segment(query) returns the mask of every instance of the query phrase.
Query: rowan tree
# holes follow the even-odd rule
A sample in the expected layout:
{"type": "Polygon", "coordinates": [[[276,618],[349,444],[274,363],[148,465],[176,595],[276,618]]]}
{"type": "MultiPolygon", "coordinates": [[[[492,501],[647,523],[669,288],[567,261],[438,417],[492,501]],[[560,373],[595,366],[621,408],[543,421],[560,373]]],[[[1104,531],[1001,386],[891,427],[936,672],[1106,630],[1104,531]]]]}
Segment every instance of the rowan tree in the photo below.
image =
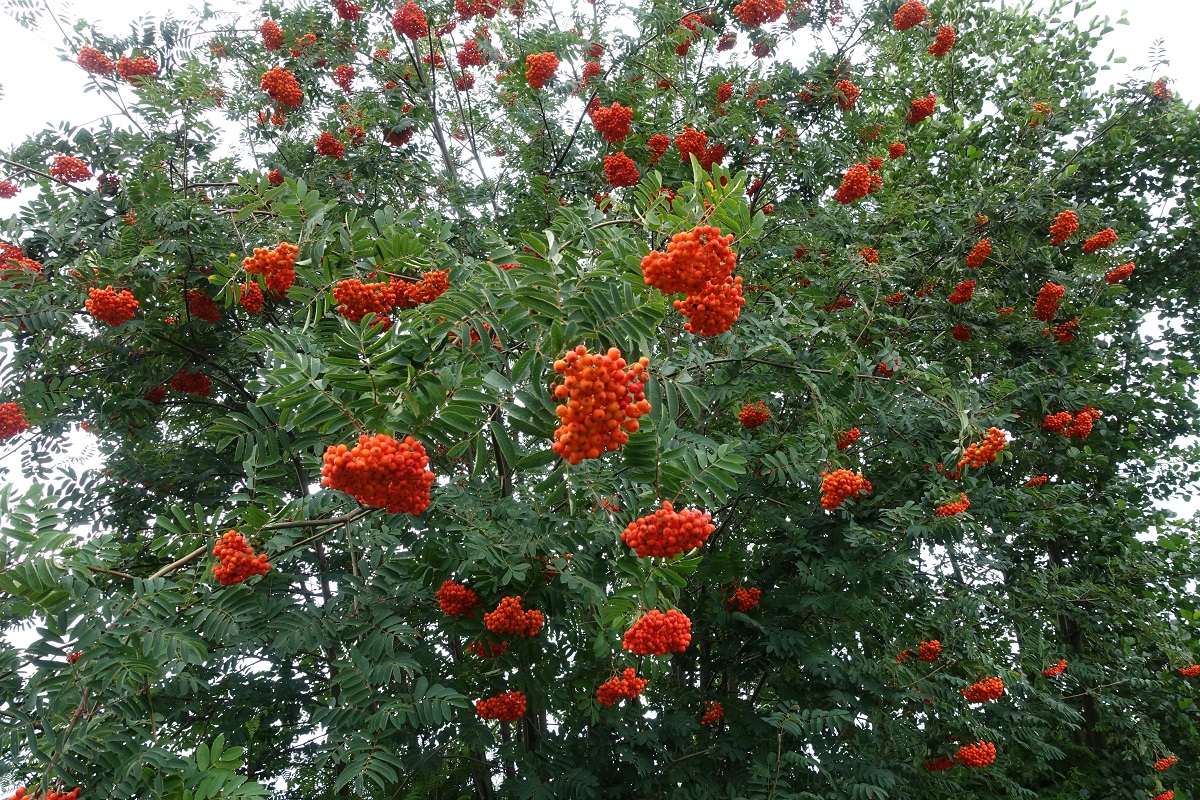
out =
{"type": "Polygon", "coordinates": [[[0,780],[43,798],[81,786],[79,797],[845,798],[1147,797],[1200,784],[1196,697],[1196,527],[1163,511],[1197,479],[1195,354],[1200,348],[1200,241],[1195,220],[1200,123],[1155,62],[1137,78],[1102,92],[1094,53],[1110,27],[1065,1],[1043,16],[989,2],[734,2],[696,8],[669,2],[289,0],[234,14],[146,23],[124,38],[26,2],[8,7],[27,26],[53,33],[85,88],[114,102],[109,121],[47,129],[0,156],[0,186],[25,204],[0,226],[0,432],[31,489],[0,491],[0,623],[11,636],[0,648],[0,780]],[[102,464],[83,471],[62,460],[66,432],[84,427],[102,464]]]}

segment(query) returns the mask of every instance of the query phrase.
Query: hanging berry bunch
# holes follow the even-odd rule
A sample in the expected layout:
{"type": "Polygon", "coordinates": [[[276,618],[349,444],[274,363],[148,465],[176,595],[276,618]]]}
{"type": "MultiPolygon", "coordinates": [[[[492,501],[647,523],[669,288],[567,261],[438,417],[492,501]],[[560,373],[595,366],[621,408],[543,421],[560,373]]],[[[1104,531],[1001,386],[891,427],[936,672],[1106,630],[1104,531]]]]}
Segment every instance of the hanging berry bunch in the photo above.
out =
{"type": "Polygon", "coordinates": [[[771,417],[769,409],[761,400],[751,404],[746,404],[738,414],[738,418],[743,428],[750,429],[754,429],[766,423],[771,417]]]}
{"type": "Polygon", "coordinates": [[[984,440],[977,443],[971,443],[966,449],[957,466],[961,468],[965,466],[980,468],[988,464],[994,463],[998,453],[1004,449],[1007,441],[1007,434],[994,427],[990,427],[984,440]]]}
{"type": "Polygon", "coordinates": [[[624,699],[634,699],[640,696],[648,683],[647,679],[638,677],[635,668],[625,668],[620,676],[614,676],[600,686],[596,691],[597,702],[605,706],[611,706],[624,699]]]}
{"type": "Polygon", "coordinates": [[[118,327],[135,316],[139,304],[130,291],[124,290],[116,293],[110,285],[104,289],[89,289],[89,299],[85,302],[85,308],[92,317],[112,327],[118,327]]]}
{"type": "Polygon", "coordinates": [[[1153,766],[1154,769],[1158,771],[1165,771],[1178,762],[1178,757],[1171,755],[1156,760],[1153,766]]]}
{"type": "Polygon", "coordinates": [[[0,442],[12,438],[31,428],[26,421],[23,410],[14,402],[0,403],[0,442]]]}
{"type": "Polygon", "coordinates": [[[720,228],[702,225],[690,231],[674,234],[664,253],[654,249],[642,259],[641,266],[646,285],[656,287],[665,294],[674,294],[682,292],[695,293],[701,292],[708,283],[726,279],[737,267],[737,255],[730,246],[734,238],[732,234],[722,236],[720,228]]]}
{"type": "Polygon", "coordinates": [[[1104,278],[1107,283],[1112,284],[1117,284],[1129,278],[1135,269],[1135,265],[1132,261],[1122,266],[1113,269],[1106,272],[1104,278]]]}
{"type": "Polygon", "coordinates": [[[894,25],[897,30],[905,31],[921,23],[927,18],[927,8],[917,0],[907,0],[896,12],[894,16],[894,25]]]}
{"type": "Polygon", "coordinates": [[[527,700],[525,695],[518,691],[511,690],[503,694],[476,702],[476,709],[479,716],[484,719],[514,722],[525,713],[527,700]]]}
{"type": "Polygon", "coordinates": [[[841,204],[849,204],[861,199],[871,192],[872,182],[872,175],[868,166],[858,163],[844,174],[842,183],[834,195],[834,199],[841,204]]]}
{"type": "Polygon", "coordinates": [[[655,608],[641,618],[624,634],[623,649],[630,651],[637,655],[663,655],[686,650],[691,640],[691,623],[689,618],[674,608],[665,614],[655,608]]]}
{"type": "Polygon", "coordinates": [[[85,46],[80,49],[77,58],[77,64],[88,73],[103,76],[109,76],[114,70],[114,64],[108,57],[98,50],[89,46],[85,46]]]}
{"type": "Polygon", "coordinates": [[[213,567],[214,576],[221,585],[227,586],[242,582],[255,575],[265,574],[270,568],[266,554],[255,555],[243,536],[237,530],[229,530],[215,543],[212,553],[220,562],[213,567]]]}
{"type": "Polygon", "coordinates": [[[954,27],[948,25],[944,25],[939,27],[934,41],[926,51],[935,58],[940,58],[949,52],[956,40],[956,32],[954,27]]]}
{"type": "Polygon", "coordinates": [[[1047,677],[1056,677],[1064,672],[1068,665],[1068,662],[1065,658],[1056,663],[1042,670],[1042,674],[1047,677]]]}
{"type": "Polygon", "coordinates": [[[495,610],[484,615],[484,621],[488,630],[496,633],[513,635],[525,638],[536,635],[541,629],[544,623],[544,618],[542,612],[535,610],[522,610],[520,596],[503,598],[495,610]]]}
{"type": "Polygon", "coordinates": [[[787,11],[785,0],[743,0],[732,10],[742,25],[748,28],[755,28],[765,24],[773,22],[780,18],[787,11]]]}
{"type": "Polygon", "coordinates": [[[837,448],[840,451],[845,451],[857,441],[861,434],[860,428],[854,427],[843,433],[838,435],[837,448]]]}
{"type": "Polygon", "coordinates": [[[414,41],[428,37],[429,29],[426,17],[422,9],[414,2],[410,1],[397,9],[392,18],[392,25],[398,34],[409,38],[414,41]]]}
{"type": "Polygon", "coordinates": [[[351,322],[359,323],[369,313],[373,313],[378,318],[374,324],[381,326],[383,330],[388,330],[393,322],[388,316],[394,307],[394,297],[390,283],[381,282],[371,283],[362,283],[357,277],[338,282],[333,291],[334,298],[338,303],[337,311],[351,322]]]}
{"type": "Polygon", "coordinates": [[[252,275],[261,274],[265,276],[268,289],[278,297],[284,297],[295,281],[295,258],[299,251],[298,247],[286,242],[282,242],[274,248],[255,248],[252,256],[244,259],[242,265],[246,272],[252,275]]]}
{"type": "Polygon", "coordinates": [[[1066,241],[1077,231],[1079,224],[1077,215],[1072,210],[1064,210],[1057,215],[1050,226],[1051,241],[1050,245],[1057,245],[1066,241]]]}
{"type": "Polygon", "coordinates": [[[939,660],[942,650],[942,646],[939,640],[935,640],[921,641],[918,646],[918,653],[917,657],[919,661],[928,662],[935,662],[939,660]]]}
{"type": "Polygon", "coordinates": [[[634,161],[623,152],[619,152],[603,158],[603,166],[606,179],[610,185],[616,188],[637,185],[640,175],[634,161]]]}
{"type": "Polygon", "coordinates": [[[937,99],[935,95],[930,92],[926,97],[910,101],[910,109],[906,117],[906,121],[911,124],[917,124],[927,119],[933,114],[936,104],[937,99]]]}
{"type": "Polygon", "coordinates": [[[622,542],[633,548],[639,558],[659,557],[670,558],[703,545],[714,531],[710,514],[692,509],[675,512],[670,502],[664,501],[661,508],[652,514],[640,518],[630,523],[621,535],[622,542]]]}
{"type": "Polygon", "coordinates": [[[263,308],[265,303],[265,299],[261,289],[256,281],[250,280],[243,283],[240,290],[238,302],[248,314],[258,314],[263,308]]]}
{"type": "Polygon", "coordinates": [[[623,106],[619,102],[614,102],[608,107],[599,106],[591,115],[594,127],[599,134],[607,141],[614,144],[622,142],[630,133],[633,116],[633,109],[623,106]]]}
{"type": "Polygon", "coordinates": [[[960,690],[964,697],[971,703],[984,703],[996,700],[1004,694],[1004,685],[1002,679],[998,677],[989,677],[975,683],[965,689],[960,690]]]}
{"type": "Polygon", "coordinates": [[[200,290],[187,290],[186,295],[186,302],[189,315],[209,323],[215,323],[220,321],[222,317],[220,310],[211,298],[200,290]]]}
{"type": "Polygon", "coordinates": [[[821,472],[822,479],[821,490],[822,497],[821,502],[823,508],[828,511],[832,511],[838,508],[848,499],[857,497],[861,493],[871,494],[872,488],[871,483],[865,479],[861,473],[854,473],[846,469],[839,469],[829,473],[821,472]]]}
{"type": "Polygon", "coordinates": [[[123,55],[116,62],[116,71],[121,78],[134,85],[138,85],[148,78],[156,75],[159,69],[158,63],[152,59],[145,56],[141,56],[131,59],[123,55]]]}
{"type": "Polygon", "coordinates": [[[965,264],[969,268],[976,268],[980,267],[992,252],[992,247],[990,238],[985,238],[976,244],[967,256],[965,264]]]}
{"type": "Polygon", "coordinates": [[[323,456],[322,485],[350,494],[363,504],[377,508],[386,508],[389,513],[408,513],[415,516],[423,512],[430,504],[430,488],[434,481],[434,474],[427,469],[428,459],[422,444],[409,436],[400,443],[385,433],[362,435],[353,449],[341,444],[330,446],[323,456]]]}
{"type": "Polygon", "coordinates": [[[1034,317],[1039,320],[1044,321],[1052,320],[1057,311],[1062,298],[1065,293],[1065,287],[1048,281],[1039,291],[1035,306],[1034,317]]]}
{"type": "Polygon", "coordinates": [[[300,85],[291,71],[278,65],[262,75],[260,86],[260,90],[265,92],[276,102],[284,108],[298,108],[302,103],[303,95],[300,85]]]}
{"type": "Polygon", "coordinates": [[[747,613],[756,608],[761,598],[762,593],[760,589],[751,587],[749,588],[738,587],[734,591],[733,595],[728,600],[728,604],[731,611],[736,612],[747,613]]]}
{"type": "Polygon", "coordinates": [[[1115,243],[1118,238],[1114,228],[1107,228],[1087,239],[1082,247],[1084,253],[1093,253],[1102,249],[1105,249],[1115,243]]]}
{"type": "Polygon", "coordinates": [[[177,392],[195,395],[201,397],[207,397],[211,395],[211,380],[201,372],[189,372],[181,368],[178,373],[170,380],[169,384],[171,389],[177,392]]]}
{"type": "Polygon", "coordinates": [[[441,611],[448,616],[470,616],[479,602],[478,595],[465,585],[457,583],[452,580],[446,580],[441,586],[436,593],[441,611]]]}
{"type": "Polygon", "coordinates": [[[959,499],[939,506],[935,510],[935,517],[940,518],[954,516],[965,512],[970,507],[970,501],[965,493],[960,493],[959,499]]]}
{"type": "Polygon", "coordinates": [[[700,721],[702,726],[706,726],[715,724],[721,720],[723,716],[723,708],[721,704],[715,701],[706,701],[705,705],[705,709],[700,721]]]}
{"type": "Polygon", "coordinates": [[[531,88],[537,90],[542,89],[547,82],[552,79],[559,65],[559,58],[552,51],[543,53],[526,55],[525,61],[527,68],[525,75],[531,88]]]}
{"type": "Polygon", "coordinates": [[[963,281],[955,287],[951,294],[947,298],[950,303],[954,305],[964,304],[968,302],[972,299],[975,286],[975,280],[968,279],[963,281]]]}
{"type": "Polygon", "coordinates": [[[55,160],[49,171],[51,176],[65,183],[74,183],[90,179],[92,175],[90,168],[80,159],[60,153],[55,155],[55,160]]]}
{"type": "Polygon", "coordinates": [[[561,421],[554,433],[553,451],[574,465],[586,458],[598,458],[602,453],[615,451],[628,441],[628,434],[638,430],[638,419],[650,411],[650,404],[645,399],[642,380],[649,361],[646,357],[631,365],[628,371],[618,348],[612,348],[603,356],[589,354],[584,345],[579,345],[554,364],[554,370],[562,376],[562,382],[553,387],[554,397],[562,403],[556,411],[561,421]]]}
{"type": "Polygon", "coordinates": [[[962,745],[953,758],[964,766],[974,768],[983,768],[994,762],[996,757],[996,748],[994,743],[981,741],[976,744],[962,745]]]}

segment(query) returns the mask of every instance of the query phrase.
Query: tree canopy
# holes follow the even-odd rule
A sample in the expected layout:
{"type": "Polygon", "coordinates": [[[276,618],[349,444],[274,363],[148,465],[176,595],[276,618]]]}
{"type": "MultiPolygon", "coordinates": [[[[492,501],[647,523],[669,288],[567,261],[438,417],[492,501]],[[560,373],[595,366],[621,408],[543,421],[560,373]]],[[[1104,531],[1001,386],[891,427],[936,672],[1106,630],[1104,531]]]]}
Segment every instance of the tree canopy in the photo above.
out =
{"type": "Polygon", "coordinates": [[[0,437],[32,489],[0,489],[0,627],[11,635],[0,643],[0,780],[37,798],[254,798],[945,798],[1183,798],[1200,780],[1197,526],[1163,510],[1195,485],[1200,304],[1200,122],[1157,62],[1115,89],[1100,91],[1094,53],[1110,26],[1080,3],[1059,2],[1046,14],[990,2],[747,0],[695,7],[669,2],[286,0],[234,15],[200,9],[192,19],[147,20],[116,38],[48,7],[8,0],[9,14],[57,37],[86,89],[113,101],[111,119],[44,130],[0,156],[0,193],[26,201],[0,228],[0,437]],[[82,427],[95,442],[103,465],[82,471],[60,461],[66,434],[82,427]]]}

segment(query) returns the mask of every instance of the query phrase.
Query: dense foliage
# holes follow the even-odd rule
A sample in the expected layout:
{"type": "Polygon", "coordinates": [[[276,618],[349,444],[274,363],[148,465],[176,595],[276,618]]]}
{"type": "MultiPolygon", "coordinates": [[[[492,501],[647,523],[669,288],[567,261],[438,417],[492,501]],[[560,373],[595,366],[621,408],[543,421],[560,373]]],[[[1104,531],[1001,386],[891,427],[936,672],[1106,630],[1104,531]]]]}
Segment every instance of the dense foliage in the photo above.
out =
{"type": "Polygon", "coordinates": [[[1195,383],[1200,339],[1200,123],[1159,72],[1102,93],[1091,56],[1107,27],[1070,2],[1044,17],[995,3],[742,0],[694,9],[671,3],[548,5],[532,0],[269,2],[249,15],[149,23],[118,39],[20,0],[8,0],[14,17],[63,36],[63,55],[116,110],[109,122],[45,130],[0,158],[0,189],[27,202],[0,226],[1,434],[33,488],[0,490],[0,623],[12,636],[0,648],[0,780],[45,797],[81,786],[80,798],[812,798],[1181,797],[1200,782],[1194,585],[1200,561],[1196,527],[1160,510],[1197,478],[1195,383]],[[84,427],[104,465],[82,472],[60,463],[65,433],[84,427]]]}

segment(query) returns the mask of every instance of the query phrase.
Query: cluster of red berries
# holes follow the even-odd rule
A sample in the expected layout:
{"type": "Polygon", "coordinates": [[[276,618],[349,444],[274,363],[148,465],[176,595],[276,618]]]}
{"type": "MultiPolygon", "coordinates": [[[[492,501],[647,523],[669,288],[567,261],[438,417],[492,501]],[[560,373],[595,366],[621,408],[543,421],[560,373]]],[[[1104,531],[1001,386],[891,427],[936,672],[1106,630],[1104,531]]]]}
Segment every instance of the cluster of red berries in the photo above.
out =
{"type": "Polygon", "coordinates": [[[375,314],[377,319],[375,324],[381,325],[385,331],[390,328],[392,320],[388,317],[395,305],[395,296],[392,287],[398,285],[388,282],[364,283],[356,278],[338,281],[332,293],[338,304],[337,311],[351,321],[358,323],[369,313],[375,314]]]}
{"type": "Polygon", "coordinates": [[[187,310],[190,316],[197,318],[210,323],[215,323],[221,320],[222,316],[220,310],[211,298],[203,292],[198,290],[187,290],[186,295],[187,310]]]}
{"type": "Polygon", "coordinates": [[[1153,800],[1174,800],[1175,796],[1174,790],[1167,790],[1154,796],[1153,800]]]}
{"type": "Polygon", "coordinates": [[[400,282],[391,284],[391,290],[395,306],[399,308],[412,308],[432,302],[446,292],[450,288],[449,275],[449,269],[445,270],[433,270],[422,274],[422,280],[418,282],[400,282]]]}
{"type": "Polygon", "coordinates": [[[452,580],[446,580],[436,593],[440,608],[443,613],[450,616],[470,616],[478,603],[478,595],[465,585],[457,583],[452,580]]]}
{"type": "Polygon", "coordinates": [[[131,59],[123,55],[116,62],[116,71],[121,78],[133,84],[137,85],[143,78],[155,75],[159,69],[158,63],[149,57],[141,56],[131,59]]]}
{"type": "Polygon", "coordinates": [[[732,234],[722,236],[719,228],[701,225],[691,231],[674,234],[665,253],[653,250],[641,260],[641,265],[646,285],[654,286],[667,295],[681,292],[700,293],[707,285],[719,282],[730,276],[737,266],[737,255],[730,246],[734,238],[732,234]]]}
{"type": "Polygon", "coordinates": [[[723,716],[723,708],[721,704],[715,701],[706,701],[705,705],[705,709],[699,723],[703,726],[711,725],[720,721],[723,716]]]}
{"type": "Polygon", "coordinates": [[[948,770],[956,766],[956,762],[951,758],[942,756],[931,760],[924,763],[925,769],[935,772],[948,770]]]}
{"type": "Polygon", "coordinates": [[[894,160],[903,156],[906,152],[907,148],[902,142],[896,142],[889,145],[888,155],[890,159],[894,160]]]}
{"type": "Polygon", "coordinates": [[[504,641],[497,643],[490,642],[480,639],[470,643],[464,651],[468,654],[475,655],[481,659],[494,658],[498,658],[503,656],[507,650],[508,642],[504,641]]]}
{"type": "Polygon", "coordinates": [[[278,297],[283,297],[295,282],[295,258],[299,251],[298,247],[286,242],[282,242],[274,248],[255,248],[252,256],[244,259],[242,265],[248,274],[261,274],[265,276],[268,289],[278,297]]]}
{"type": "MultiPolygon", "coordinates": [[[[44,800],[77,800],[82,789],[79,786],[68,792],[62,794],[48,790],[44,800]]],[[[19,786],[9,800],[36,800],[36,796],[28,794],[25,786],[19,786]]]]}
{"type": "Polygon", "coordinates": [[[398,9],[394,14],[391,21],[393,27],[399,35],[406,36],[415,41],[429,35],[429,29],[427,19],[422,9],[410,0],[398,9]]]}
{"type": "Polygon", "coordinates": [[[927,18],[927,8],[917,0],[907,0],[896,12],[894,16],[894,24],[896,29],[902,31],[907,30],[921,23],[927,18]]]}
{"type": "Polygon", "coordinates": [[[1178,762],[1178,758],[1173,755],[1172,755],[1157,759],[1153,766],[1156,771],[1165,771],[1178,762]]]}
{"type": "Polygon", "coordinates": [[[1159,79],[1152,84],[1152,96],[1156,101],[1165,102],[1170,100],[1173,96],[1169,89],[1167,89],[1167,79],[1159,79]]]}
{"type": "Polygon", "coordinates": [[[890,307],[895,307],[901,305],[904,301],[906,296],[903,291],[898,291],[884,298],[885,304],[890,307]]]}
{"type": "Polygon", "coordinates": [[[597,702],[605,706],[610,706],[624,699],[634,699],[641,695],[649,680],[637,676],[636,668],[625,668],[621,676],[614,676],[600,686],[596,691],[597,702]]]}
{"type": "Polygon", "coordinates": [[[651,154],[650,165],[655,165],[665,153],[671,144],[671,139],[667,135],[659,133],[651,136],[648,140],[647,144],[651,154]]]}
{"type": "Polygon", "coordinates": [[[1074,340],[1075,336],[1075,330],[1079,325],[1079,319],[1075,318],[1051,327],[1044,328],[1042,332],[1044,336],[1053,336],[1059,344],[1066,344],[1074,340]]]}
{"type": "Polygon", "coordinates": [[[522,610],[520,596],[509,596],[502,599],[495,610],[484,615],[484,621],[487,629],[495,633],[506,634],[519,636],[524,638],[536,635],[541,629],[544,623],[544,618],[542,612],[538,610],[522,610]]]}
{"type": "Polygon", "coordinates": [[[603,72],[603,68],[599,62],[595,61],[586,61],[582,71],[582,80],[584,85],[587,86],[593,78],[600,76],[603,72]]]}
{"type": "Polygon", "coordinates": [[[942,651],[942,647],[939,640],[935,640],[921,641],[918,646],[918,653],[917,657],[919,661],[928,662],[935,662],[939,660],[942,651]]]}
{"type": "Polygon", "coordinates": [[[833,312],[854,307],[857,303],[854,299],[844,296],[839,296],[831,303],[823,305],[824,311],[833,312]]]}
{"type": "Polygon", "coordinates": [[[355,69],[351,66],[347,65],[340,65],[335,69],[334,76],[334,83],[340,87],[347,94],[352,91],[352,86],[356,73],[355,69]]]}
{"type": "Polygon", "coordinates": [[[542,88],[554,75],[559,65],[559,58],[553,52],[543,52],[545,53],[527,55],[525,61],[527,68],[525,75],[531,87],[536,90],[542,88]]]}
{"type": "Polygon", "coordinates": [[[598,458],[602,453],[615,451],[628,441],[628,434],[639,430],[639,418],[650,411],[650,404],[645,399],[642,380],[650,359],[642,358],[625,371],[626,363],[617,348],[612,348],[604,355],[590,355],[584,345],[579,345],[554,364],[554,371],[563,376],[562,383],[552,386],[555,399],[566,402],[556,408],[560,423],[554,434],[553,450],[574,465],[586,458],[598,458]]]}
{"type": "Polygon", "coordinates": [[[1068,240],[1077,230],[1079,226],[1077,215],[1072,210],[1065,210],[1058,214],[1050,226],[1051,241],[1050,245],[1058,245],[1068,240]]]}
{"type": "Polygon", "coordinates": [[[1183,668],[1179,668],[1178,671],[1182,676],[1190,678],[1200,675],[1200,665],[1193,665],[1183,668]]]}
{"type": "Polygon", "coordinates": [[[956,324],[950,331],[951,336],[959,342],[966,342],[971,340],[973,336],[973,329],[964,324],[956,324]]]}
{"type": "Polygon", "coordinates": [[[302,104],[303,95],[299,83],[291,71],[278,65],[262,75],[260,86],[260,90],[265,92],[283,108],[297,108],[302,104]]]}
{"type": "Polygon", "coordinates": [[[839,435],[836,446],[839,451],[845,451],[854,444],[860,436],[861,432],[859,428],[854,427],[839,435]]]}
{"type": "Polygon", "coordinates": [[[852,110],[860,94],[860,89],[848,80],[844,79],[838,81],[835,85],[838,92],[837,101],[840,108],[845,111],[852,110]]]}
{"type": "Polygon", "coordinates": [[[475,85],[475,77],[470,71],[464,70],[461,75],[455,78],[455,87],[457,91],[462,92],[470,91],[475,85]]]}
{"type": "Polygon", "coordinates": [[[766,423],[771,417],[768,407],[760,400],[755,403],[745,405],[738,414],[738,418],[743,428],[750,429],[756,428],[766,423]]]}
{"type": "Polygon", "coordinates": [[[820,490],[822,495],[821,503],[823,508],[828,511],[833,511],[842,505],[847,499],[856,498],[863,492],[869,495],[872,491],[871,483],[865,479],[861,473],[854,473],[846,469],[839,469],[829,473],[821,472],[822,482],[820,490]]]}
{"type": "Polygon", "coordinates": [[[633,548],[639,558],[657,557],[670,558],[703,545],[716,528],[711,523],[711,514],[692,509],[676,512],[670,502],[663,501],[661,508],[652,514],[641,517],[630,523],[621,534],[621,541],[633,548]]]}
{"type": "Polygon", "coordinates": [[[18,435],[31,427],[27,423],[22,409],[14,402],[0,403],[0,442],[18,435]]]}
{"type": "Polygon", "coordinates": [[[511,690],[503,694],[476,702],[476,711],[481,718],[491,720],[493,719],[510,722],[516,721],[526,710],[526,696],[521,692],[511,690]]]}
{"type": "Polygon", "coordinates": [[[1085,242],[1082,247],[1083,252],[1090,254],[1110,246],[1116,242],[1118,237],[1114,229],[1110,228],[1106,228],[1093,236],[1088,238],[1085,242]]]}
{"type": "Polygon", "coordinates": [[[966,767],[983,768],[994,762],[996,757],[996,748],[994,743],[981,741],[976,744],[962,745],[954,756],[955,760],[966,767]]]}
{"type": "Polygon", "coordinates": [[[616,143],[623,141],[630,132],[633,116],[632,108],[624,107],[619,102],[614,102],[608,107],[600,106],[591,114],[594,127],[607,142],[616,143]]]}
{"type": "Polygon", "coordinates": [[[1113,269],[1106,272],[1104,278],[1107,283],[1112,284],[1117,284],[1129,278],[1136,267],[1132,261],[1128,263],[1113,269]]]}
{"type": "Polygon", "coordinates": [[[1092,431],[1094,423],[1103,413],[1086,405],[1082,410],[1073,414],[1069,410],[1047,415],[1042,424],[1043,430],[1054,433],[1060,433],[1069,438],[1086,439],[1092,431]]]}
{"type": "Polygon", "coordinates": [[[1046,321],[1052,320],[1058,309],[1061,300],[1065,293],[1065,286],[1053,283],[1048,281],[1040,290],[1035,304],[1034,317],[1039,320],[1046,321]]]}
{"type": "Polygon", "coordinates": [[[118,293],[110,285],[104,289],[89,289],[89,297],[85,302],[85,310],[96,319],[116,328],[135,316],[139,304],[129,290],[123,290],[118,293]]]}
{"type": "Polygon", "coordinates": [[[619,152],[604,158],[603,164],[606,180],[614,187],[635,186],[640,178],[640,174],[634,161],[623,152],[619,152]]]}
{"type": "Polygon", "coordinates": [[[717,96],[717,100],[718,104],[727,102],[732,98],[733,90],[733,84],[730,82],[725,82],[718,87],[717,96]]]}
{"type": "Polygon", "coordinates": [[[1042,674],[1046,677],[1056,677],[1064,672],[1068,665],[1068,662],[1065,658],[1056,663],[1042,670],[1042,674]]]}
{"type": "Polygon", "coordinates": [[[865,247],[860,249],[858,254],[866,264],[875,264],[879,263],[880,257],[878,251],[873,248],[865,247]]]}
{"type": "Polygon", "coordinates": [[[976,268],[980,267],[992,252],[992,246],[989,238],[985,238],[975,245],[966,258],[966,266],[969,268],[976,268]]]}
{"type": "Polygon", "coordinates": [[[956,30],[951,26],[945,25],[939,27],[934,41],[927,50],[928,53],[936,58],[944,56],[953,46],[956,40],[956,30]]]}
{"type": "Polygon", "coordinates": [[[0,181],[0,198],[5,199],[10,199],[16,196],[20,191],[20,186],[12,181],[10,180],[0,181]]]}
{"type": "Polygon", "coordinates": [[[843,175],[842,183],[834,195],[835,200],[843,205],[852,203],[866,196],[873,191],[872,187],[873,179],[878,176],[873,175],[867,165],[857,163],[843,175]]]}
{"type": "Polygon", "coordinates": [[[65,183],[79,182],[92,178],[92,173],[86,164],[80,159],[57,152],[54,163],[48,172],[51,176],[65,183]]]}
{"type": "Polygon", "coordinates": [[[229,530],[215,543],[212,553],[220,562],[213,567],[214,576],[220,584],[226,586],[240,583],[255,575],[265,574],[270,568],[265,553],[256,556],[242,535],[237,530],[229,530]]]}
{"type": "Polygon", "coordinates": [[[456,58],[460,68],[465,70],[469,67],[476,66],[482,67],[488,63],[489,59],[487,55],[481,48],[477,39],[473,38],[466,41],[456,54],[456,58]]]}
{"type": "Polygon", "coordinates": [[[283,29],[273,20],[268,19],[263,21],[259,27],[259,31],[263,42],[264,48],[270,51],[278,50],[282,48],[284,40],[283,29]]]}
{"type": "Polygon", "coordinates": [[[965,512],[971,504],[966,494],[960,492],[959,500],[950,502],[939,506],[935,509],[935,518],[948,517],[957,515],[965,512]]]}
{"type": "Polygon", "coordinates": [[[975,286],[975,281],[972,279],[967,279],[958,284],[947,298],[950,303],[955,305],[967,303],[972,299],[975,286]]]}
{"type": "Polygon", "coordinates": [[[690,320],[683,326],[687,331],[699,336],[715,336],[730,330],[739,317],[741,308],[746,303],[742,293],[742,278],[727,277],[721,282],[710,282],[701,292],[689,295],[683,300],[674,300],[673,307],[690,320]]]}
{"type": "Polygon", "coordinates": [[[1035,488],[1044,485],[1048,480],[1048,476],[1044,474],[1036,475],[1032,477],[1021,486],[1026,488],[1035,488]]]}
{"type": "Polygon", "coordinates": [[[1002,696],[1004,692],[1004,683],[999,677],[989,677],[975,683],[966,689],[960,690],[964,697],[971,703],[983,703],[993,701],[1002,696]]]}
{"type": "Polygon", "coordinates": [[[785,0],[743,0],[734,7],[733,11],[743,25],[749,28],[758,27],[764,24],[773,22],[781,17],[786,12],[786,5],[785,0]]]}
{"type": "Polygon", "coordinates": [[[201,372],[189,372],[181,368],[176,375],[172,377],[169,383],[170,388],[177,392],[191,394],[201,397],[207,397],[211,395],[212,390],[210,378],[201,372]]]}
{"type": "Polygon", "coordinates": [[[731,611],[736,612],[747,613],[756,608],[761,598],[762,593],[760,589],[752,587],[751,588],[737,587],[734,591],[732,596],[728,600],[728,604],[731,611]]]}
{"type": "Polygon", "coordinates": [[[994,427],[990,427],[985,438],[977,443],[972,443],[967,447],[958,463],[958,467],[968,466],[975,468],[980,468],[988,464],[994,463],[999,452],[1004,449],[1007,441],[1007,434],[1003,431],[994,427]]]}
{"type": "Polygon", "coordinates": [[[111,74],[114,69],[114,64],[107,56],[100,51],[90,46],[83,46],[79,52],[77,58],[77,64],[88,73],[106,76],[111,74]]]}
{"type": "Polygon", "coordinates": [[[906,117],[907,122],[911,124],[917,124],[931,116],[935,108],[937,99],[935,95],[931,93],[924,98],[910,101],[910,109],[906,117]]]}
{"type": "Polygon", "coordinates": [[[73,651],[66,656],[66,660],[68,664],[76,664],[83,655],[82,651],[73,651]]]}
{"type": "Polygon", "coordinates": [[[256,314],[260,312],[264,306],[265,299],[261,289],[256,281],[252,280],[247,280],[242,286],[240,290],[239,303],[247,313],[256,314]]]}
{"type": "Polygon", "coordinates": [[[665,614],[655,609],[643,616],[626,631],[623,641],[623,649],[630,651],[637,655],[664,655],[675,652],[682,652],[690,645],[691,635],[691,620],[676,609],[671,609],[665,614]]]}
{"type": "Polygon", "coordinates": [[[328,156],[337,159],[341,159],[344,154],[345,148],[344,144],[340,141],[331,133],[323,130],[319,135],[315,145],[315,149],[318,155],[328,156]]]}
{"type": "Polygon", "coordinates": [[[377,508],[386,508],[389,513],[408,513],[415,516],[423,512],[430,504],[430,488],[434,481],[434,474],[428,470],[428,458],[422,444],[409,436],[400,443],[387,434],[380,433],[372,436],[362,435],[352,449],[343,444],[329,446],[323,457],[322,485],[350,494],[363,504],[377,508]]]}
{"type": "Polygon", "coordinates": [[[695,155],[698,160],[702,159],[707,143],[707,134],[703,131],[699,131],[687,126],[675,137],[674,143],[684,164],[689,163],[691,155],[695,155]]]}
{"type": "Polygon", "coordinates": [[[358,20],[361,14],[363,7],[348,0],[333,0],[334,7],[340,19],[350,21],[354,21],[358,20]]]}

